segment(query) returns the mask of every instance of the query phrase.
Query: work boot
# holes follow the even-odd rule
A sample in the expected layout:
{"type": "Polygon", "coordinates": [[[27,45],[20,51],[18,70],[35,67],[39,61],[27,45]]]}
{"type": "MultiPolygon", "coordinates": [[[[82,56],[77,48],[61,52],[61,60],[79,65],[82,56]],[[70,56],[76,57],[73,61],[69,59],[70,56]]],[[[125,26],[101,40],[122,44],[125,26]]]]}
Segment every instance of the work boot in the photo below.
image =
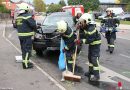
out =
{"type": "Polygon", "coordinates": [[[28,65],[28,67],[26,67],[25,63],[22,63],[23,67],[23,69],[26,69],[33,68],[33,63],[29,62],[28,65]]]}
{"type": "Polygon", "coordinates": [[[99,81],[100,79],[100,77],[95,76],[91,76],[90,79],[90,81],[99,81]]]}
{"type": "Polygon", "coordinates": [[[110,54],[114,53],[112,52],[114,51],[110,51],[110,54]]]}
{"type": "Polygon", "coordinates": [[[114,48],[110,48],[109,52],[110,50],[110,54],[112,54],[114,50],[114,48]]]}
{"type": "Polygon", "coordinates": [[[85,72],[84,76],[88,77],[89,79],[92,74],[93,73],[88,72],[85,72]]]}

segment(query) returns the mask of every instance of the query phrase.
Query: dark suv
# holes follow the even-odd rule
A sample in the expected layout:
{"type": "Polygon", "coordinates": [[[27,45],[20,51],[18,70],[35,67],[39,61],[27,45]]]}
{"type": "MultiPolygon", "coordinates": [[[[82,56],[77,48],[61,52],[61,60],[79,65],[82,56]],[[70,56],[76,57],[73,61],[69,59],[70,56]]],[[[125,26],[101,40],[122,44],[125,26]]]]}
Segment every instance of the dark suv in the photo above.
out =
{"type": "Polygon", "coordinates": [[[59,48],[60,44],[60,34],[56,32],[57,26],[56,28],[56,23],[61,20],[63,20],[67,22],[70,28],[71,27],[74,31],[75,29],[73,19],[73,18],[70,13],[64,12],[56,12],[54,13],[49,14],[51,15],[46,16],[41,26],[41,28],[39,28],[35,34],[34,38],[33,47],[37,54],[41,54],[43,51],[47,49],[48,50],[59,50],[60,46],[59,48]]]}

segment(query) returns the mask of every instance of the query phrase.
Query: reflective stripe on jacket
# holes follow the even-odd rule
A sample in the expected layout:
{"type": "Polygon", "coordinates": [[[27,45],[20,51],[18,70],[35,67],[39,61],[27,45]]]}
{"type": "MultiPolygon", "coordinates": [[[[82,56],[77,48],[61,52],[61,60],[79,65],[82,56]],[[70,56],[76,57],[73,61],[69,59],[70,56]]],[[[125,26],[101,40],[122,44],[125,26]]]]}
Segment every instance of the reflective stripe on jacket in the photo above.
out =
{"type": "Polygon", "coordinates": [[[87,26],[86,30],[84,30],[85,35],[86,36],[82,39],[83,43],[92,45],[101,44],[101,37],[95,26],[95,25],[90,24],[90,25],[87,26]]]}
{"type": "Polygon", "coordinates": [[[19,38],[20,37],[33,36],[34,34],[34,32],[33,32],[36,28],[36,22],[32,17],[32,15],[28,14],[24,13],[26,14],[21,14],[16,18],[16,22],[18,34],[19,38]]]}

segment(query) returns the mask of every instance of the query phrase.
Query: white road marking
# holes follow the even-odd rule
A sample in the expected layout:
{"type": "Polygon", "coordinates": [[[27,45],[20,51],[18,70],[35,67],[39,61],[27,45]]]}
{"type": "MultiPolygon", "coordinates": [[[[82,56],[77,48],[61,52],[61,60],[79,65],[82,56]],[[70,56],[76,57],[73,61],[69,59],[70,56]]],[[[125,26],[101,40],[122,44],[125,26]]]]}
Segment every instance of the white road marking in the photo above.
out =
{"type": "MultiPolygon", "coordinates": [[[[104,72],[100,74],[101,76],[101,80],[99,81],[104,81],[109,82],[118,83],[110,78],[112,78],[116,76],[120,78],[129,82],[130,82],[130,78],[124,76],[116,72],[105,67],[100,65],[101,70],[104,71],[104,72]]],[[[88,61],[86,64],[89,65],[88,61]]]]}
{"type": "MultiPolygon", "coordinates": [[[[31,62],[35,65],[37,69],[41,72],[50,80],[58,87],[62,90],[66,90],[65,87],[64,87],[57,81],[46,72],[41,68],[34,62],[31,60],[31,62]]],[[[8,42],[20,53],[21,53],[21,50],[16,47],[12,42],[5,37],[5,27],[6,27],[5,25],[3,32],[3,38],[8,42]]]]}
{"type": "Polygon", "coordinates": [[[8,38],[11,38],[12,36],[15,32],[15,30],[11,32],[8,36],[8,38]]]}
{"type": "Polygon", "coordinates": [[[127,58],[130,58],[130,56],[124,55],[125,54],[121,54],[119,55],[127,58]]]}

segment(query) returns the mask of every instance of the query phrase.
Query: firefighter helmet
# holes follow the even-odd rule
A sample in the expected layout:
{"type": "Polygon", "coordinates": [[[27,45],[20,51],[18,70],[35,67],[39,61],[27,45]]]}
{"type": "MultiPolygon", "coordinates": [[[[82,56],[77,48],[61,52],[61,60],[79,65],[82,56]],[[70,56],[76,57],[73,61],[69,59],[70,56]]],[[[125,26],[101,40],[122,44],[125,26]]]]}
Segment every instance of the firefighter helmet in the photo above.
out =
{"type": "Polygon", "coordinates": [[[26,13],[24,12],[29,11],[29,8],[27,4],[23,3],[18,5],[19,9],[19,14],[26,13]]]}
{"type": "Polygon", "coordinates": [[[62,33],[64,33],[67,29],[67,24],[64,20],[60,20],[62,21],[57,22],[57,32],[62,33]]]}
{"type": "Polygon", "coordinates": [[[108,9],[107,7],[106,12],[112,12],[112,11],[109,7],[108,9]]]}
{"type": "Polygon", "coordinates": [[[84,13],[80,18],[79,20],[80,22],[84,20],[86,20],[86,23],[92,23],[90,24],[94,23],[92,15],[88,13],[84,13]]]}
{"type": "Polygon", "coordinates": [[[29,8],[27,4],[26,3],[22,3],[19,5],[19,9],[22,10],[29,10],[29,8]]]}

